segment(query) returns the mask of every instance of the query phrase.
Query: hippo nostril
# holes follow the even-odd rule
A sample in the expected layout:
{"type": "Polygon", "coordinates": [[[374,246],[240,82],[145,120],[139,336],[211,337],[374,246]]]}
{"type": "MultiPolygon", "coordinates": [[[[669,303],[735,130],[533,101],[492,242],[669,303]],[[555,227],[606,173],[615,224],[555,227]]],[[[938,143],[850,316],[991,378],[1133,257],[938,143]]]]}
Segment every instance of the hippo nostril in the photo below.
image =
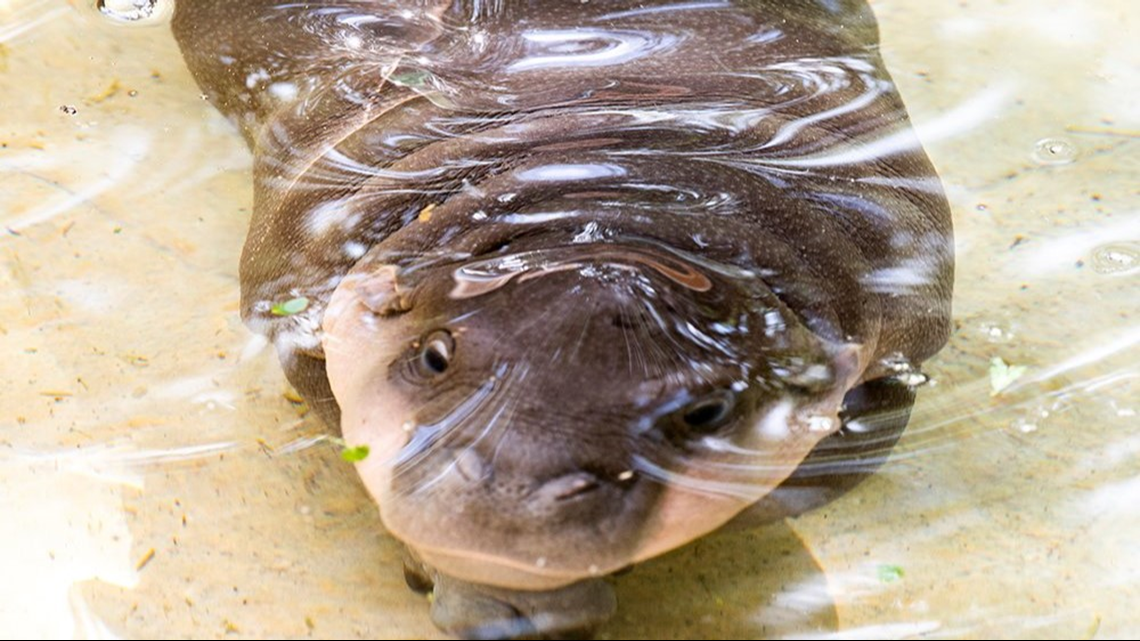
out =
{"type": "Polygon", "coordinates": [[[554,500],[568,500],[588,493],[596,489],[600,486],[598,478],[592,474],[585,472],[577,472],[558,477],[546,483],[542,489],[542,493],[554,500]]]}

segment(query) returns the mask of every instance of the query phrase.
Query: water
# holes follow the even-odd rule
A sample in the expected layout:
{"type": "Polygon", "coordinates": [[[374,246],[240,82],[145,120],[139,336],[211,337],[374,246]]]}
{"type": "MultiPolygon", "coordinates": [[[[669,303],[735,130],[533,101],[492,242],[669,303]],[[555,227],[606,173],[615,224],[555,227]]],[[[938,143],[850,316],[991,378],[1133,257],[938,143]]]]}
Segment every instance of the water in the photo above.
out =
{"type": "MultiPolygon", "coordinates": [[[[274,354],[239,323],[237,266],[251,205],[250,158],[238,135],[198,94],[161,16],[136,2],[104,3],[105,10],[142,17],[139,29],[119,26],[85,3],[0,1],[0,160],[2,292],[0,296],[0,507],[0,561],[8,578],[0,589],[0,627],[6,636],[358,636],[436,638],[424,601],[403,586],[398,545],[383,532],[374,506],[319,424],[291,404],[274,354]]],[[[763,529],[724,532],[640,566],[617,582],[620,611],[603,637],[790,637],[841,631],[845,637],[1125,637],[1140,628],[1134,608],[1140,585],[1136,344],[1137,164],[1136,45],[1130,45],[1138,12],[1124,1],[1084,6],[1020,1],[963,5],[876,1],[884,57],[950,197],[956,230],[955,330],[947,347],[922,368],[927,377],[909,427],[888,465],[851,494],[820,510],[763,529]],[[992,358],[1027,370],[995,395],[992,358]]]]}

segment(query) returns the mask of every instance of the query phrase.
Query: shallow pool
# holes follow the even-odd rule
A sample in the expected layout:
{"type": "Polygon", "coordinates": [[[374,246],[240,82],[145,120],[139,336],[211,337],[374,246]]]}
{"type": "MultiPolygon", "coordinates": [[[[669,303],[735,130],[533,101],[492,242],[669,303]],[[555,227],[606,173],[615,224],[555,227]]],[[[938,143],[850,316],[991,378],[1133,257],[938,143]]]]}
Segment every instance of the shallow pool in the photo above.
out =
{"type": "MultiPolygon", "coordinates": [[[[425,600],[404,587],[398,544],[384,533],[374,505],[317,420],[293,402],[274,355],[239,319],[237,268],[252,199],[249,154],[238,134],[200,95],[165,24],[125,28],[102,17],[84,0],[0,0],[0,374],[0,637],[198,637],[443,638],[430,623],[425,600]]],[[[961,2],[875,1],[886,60],[951,201],[956,231],[955,331],[948,346],[923,368],[930,377],[893,457],[876,476],[828,507],[765,528],[721,533],[644,564],[616,581],[621,608],[602,638],[1126,638],[1140,629],[1140,433],[1138,429],[1140,228],[1140,6],[1127,0],[1082,3],[1020,0],[961,2]],[[995,392],[996,359],[1026,370],[1011,385],[995,392]]]]}

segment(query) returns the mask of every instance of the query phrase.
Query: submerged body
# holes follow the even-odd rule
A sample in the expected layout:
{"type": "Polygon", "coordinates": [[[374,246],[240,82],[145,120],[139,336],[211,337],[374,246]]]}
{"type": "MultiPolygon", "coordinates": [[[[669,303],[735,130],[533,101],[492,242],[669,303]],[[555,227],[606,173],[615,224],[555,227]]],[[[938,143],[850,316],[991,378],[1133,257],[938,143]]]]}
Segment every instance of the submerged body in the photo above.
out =
{"type": "Polygon", "coordinates": [[[919,364],[943,346],[949,329],[952,247],[948,208],[933,170],[911,132],[903,105],[878,56],[876,25],[865,2],[848,0],[666,2],[450,1],[235,2],[196,0],[177,4],[174,29],[191,69],[213,103],[237,122],[255,154],[255,211],[242,260],[243,314],[251,327],[272,337],[289,378],[326,421],[373,452],[358,468],[389,529],[411,548],[413,576],[437,585],[433,616],[443,627],[478,636],[548,633],[595,624],[613,610],[612,596],[599,578],[699,537],[749,509],[773,516],[810,508],[848,487],[879,463],[905,425],[919,364]],[[300,315],[276,316],[272,306],[303,295],[310,303],[300,315]]]}

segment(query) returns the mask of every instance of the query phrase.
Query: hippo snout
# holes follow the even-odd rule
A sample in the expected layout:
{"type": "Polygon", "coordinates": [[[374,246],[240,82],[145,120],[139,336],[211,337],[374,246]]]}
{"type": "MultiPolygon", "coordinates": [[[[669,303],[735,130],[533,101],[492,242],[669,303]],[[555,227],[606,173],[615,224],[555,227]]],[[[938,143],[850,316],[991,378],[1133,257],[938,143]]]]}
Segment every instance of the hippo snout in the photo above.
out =
{"type": "MultiPolygon", "coordinates": [[[[392,492],[402,501],[447,503],[453,511],[472,513],[493,512],[501,522],[493,527],[518,531],[535,528],[535,524],[565,524],[602,519],[606,513],[625,509],[638,480],[632,461],[635,457],[618,445],[603,454],[593,453],[574,442],[548,443],[508,434],[492,442],[452,446],[442,445],[418,454],[405,454],[406,462],[395,467],[392,492]],[[543,452],[541,456],[534,455],[535,450],[543,452]]],[[[414,437],[407,447],[417,447],[414,437]]]]}

